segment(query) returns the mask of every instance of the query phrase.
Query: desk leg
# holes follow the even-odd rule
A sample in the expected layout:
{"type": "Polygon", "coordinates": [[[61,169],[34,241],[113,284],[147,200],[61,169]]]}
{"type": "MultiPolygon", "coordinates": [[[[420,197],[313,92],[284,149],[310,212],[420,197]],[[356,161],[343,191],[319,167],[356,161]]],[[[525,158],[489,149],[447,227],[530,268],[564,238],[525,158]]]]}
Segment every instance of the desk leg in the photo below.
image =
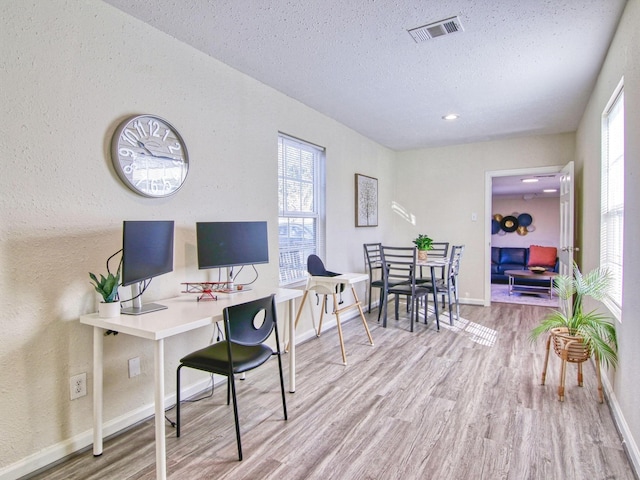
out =
{"type": "Polygon", "coordinates": [[[94,327],[93,330],[93,419],[93,456],[100,456],[103,451],[103,355],[103,344],[104,330],[99,327],[94,327]]]}
{"type": "MultiPolygon", "coordinates": [[[[289,392],[294,393],[296,388],[295,381],[295,360],[296,338],[296,324],[298,319],[295,315],[295,303],[294,299],[288,300],[288,311],[289,333],[289,392]]],[[[307,293],[306,291],[300,308],[300,312],[307,293]]]]}
{"type": "Polygon", "coordinates": [[[166,450],[165,429],[164,398],[164,340],[160,339],[155,342],[154,358],[155,368],[155,431],[156,453],[156,478],[159,480],[166,480],[166,450]]]}

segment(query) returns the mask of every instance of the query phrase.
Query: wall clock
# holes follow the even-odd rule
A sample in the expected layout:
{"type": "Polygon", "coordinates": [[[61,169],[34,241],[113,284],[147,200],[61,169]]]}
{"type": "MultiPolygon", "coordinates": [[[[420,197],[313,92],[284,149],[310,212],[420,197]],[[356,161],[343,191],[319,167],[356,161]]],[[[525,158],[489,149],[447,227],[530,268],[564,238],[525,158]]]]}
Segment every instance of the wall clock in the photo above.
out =
{"type": "Polygon", "coordinates": [[[189,164],[187,148],[182,138],[176,129],[167,121],[159,117],[151,115],[138,115],[126,119],[117,127],[112,138],[111,147],[111,155],[115,170],[123,182],[133,191],[146,197],[165,197],[174,194],[183,184],[187,176],[189,164]]]}

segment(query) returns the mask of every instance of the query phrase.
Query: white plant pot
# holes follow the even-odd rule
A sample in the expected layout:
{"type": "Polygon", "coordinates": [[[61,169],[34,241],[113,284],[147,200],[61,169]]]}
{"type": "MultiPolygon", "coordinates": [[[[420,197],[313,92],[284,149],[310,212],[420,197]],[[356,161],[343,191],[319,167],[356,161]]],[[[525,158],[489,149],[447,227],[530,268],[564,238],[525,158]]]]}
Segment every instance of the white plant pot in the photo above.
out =
{"type": "Polygon", "coordinates": [[[120,316],[121,310],[120,306],[120,302],[112,302],[108,303],[104,302],[99,302],[98,313],[99,317],[104,318],[111,318],[120,316]]]}

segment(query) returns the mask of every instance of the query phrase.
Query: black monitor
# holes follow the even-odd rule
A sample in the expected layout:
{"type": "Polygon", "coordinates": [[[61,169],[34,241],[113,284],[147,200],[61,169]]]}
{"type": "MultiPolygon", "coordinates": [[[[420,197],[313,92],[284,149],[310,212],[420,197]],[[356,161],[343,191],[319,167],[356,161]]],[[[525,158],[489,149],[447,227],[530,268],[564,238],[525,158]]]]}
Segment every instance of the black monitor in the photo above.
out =
{"type": "Polygon", "coordinates": [[[123,221],[122,283],[123,286],[131,285],[132,291],[133,306],[122,310],[121,313],[136,315],[166,308],[165,306],[153,303],[143,304],[141,297],[144,290],[143,283],[151,278],[173,271],[174,235],[174,221],[123,221]]]}
{"type": "Polygon", "coordinates": [[[227,281],[232,282],[230,270],[235,266],[269,263],[267,221],[252,221],[250,222],[196,222],[198,265],[199,269],[206,269],[228,267],[227,281]]]}

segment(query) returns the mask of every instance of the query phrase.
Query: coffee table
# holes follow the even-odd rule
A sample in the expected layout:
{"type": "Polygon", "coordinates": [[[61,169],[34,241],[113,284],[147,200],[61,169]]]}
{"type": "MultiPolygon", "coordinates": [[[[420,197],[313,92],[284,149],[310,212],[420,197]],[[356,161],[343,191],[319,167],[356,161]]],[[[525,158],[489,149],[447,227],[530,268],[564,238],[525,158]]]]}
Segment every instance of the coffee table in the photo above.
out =
{"type": "Polygon", "coordinates": [[[535,273],[529,270],[507,270],[503,273],[508,276],[509,288],[508,292],[510,296],[514,292],[534,293],[545,292],[552,298],[553,296],[553,279],[558,275],[556,272],[548,271],[541,273],[535,273]],[[516,279],[535,279],[546,280],[550,283],[547,285],[528,285],[516,283],[516,279]]]}

